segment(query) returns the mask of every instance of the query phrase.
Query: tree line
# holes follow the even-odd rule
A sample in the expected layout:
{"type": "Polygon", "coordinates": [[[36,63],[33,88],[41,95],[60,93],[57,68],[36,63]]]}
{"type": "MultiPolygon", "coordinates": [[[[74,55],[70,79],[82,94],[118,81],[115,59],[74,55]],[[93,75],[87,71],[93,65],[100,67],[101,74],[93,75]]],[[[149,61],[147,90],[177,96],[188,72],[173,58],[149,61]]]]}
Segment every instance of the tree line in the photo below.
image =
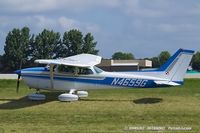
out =
{"type": "MultiPolygon", "coordinates": [[[[152,61],[152,67],[154,68],[158,68],[166,62],[169,58],[171,56],[169,52],[167,51],[162,51],[158,56],[150,58],[145,58],[143,59],[147,59],[152,61]]],[[[119,60],[131,60],[135,59],[134,55],[132,53],[116,52],[112,55],[112,59],[119,60]]]]}
{"type": "MultiPolygon", "coordinates": [[[[24,68],[34,66],[34,59],[53,59],[71,56],[74,55],[84,53],[94,54],[97,55],[99,51],[96,48],[97,43],[91,33],[88,33],[85,35],[80,31],[76,29],[68,30],[70,31],[65,31],[62,35],[58,32],[51,30],[44,29],[41,33],[36,34],[31,34],[29,27],[24,27],[20,29],[15,28],[7,34],[4,49],[4,54],[0,56],[0,72],[12,72],[15,70],[20,69],[21,65],[24,68]]],[[[143,58],[148,59],[152,61],[152,68],[158,68],[168,60],[171,55],[168,51],[162,51],[158,56],[150,58],[143,58]]],[[[126,60],[135,59],[134,55],[132,53],[120,52],[116,52],[112,55],[112,59],[122,60],[126,60]]],[[[196,52],[192,59],[191,64],[192,68],[196,70],[200,70],[200,52],[196,52]]]]}
{"type": "Polygon", "coordinates": [[[66,57],[82,53],[98,54],[99,50],[96,49],[96,45],[97,43],[94,39],[93,35],[91,33],[87,33],[84,37],[83,33],[78,30],[74,29],[67,31],[61,36],[61,34],[52,30],[49,30],[45,29],[40,33],[36,35],[30,33],[30,29],[27,27],[22,27],[24,28],[20,29],[15,28],[11,31],[8,34],[6,38],[4,49],[4,54],[0,57],[1,67],[1,71],[4,72],[12,72],[12,71],[20,68],[21,65],[24,69],[24,67],[28,67],[36,65],[33,63],[35,59],[53,59],[57,58],[66,57]]]}
{"type": "MultiPolygon", "coordinates": [[[[152,62],[152,67],[154,68],[158,68],[166,62],[170,57],[171,56],[169,52],[167,51],[163,51],[156,57],[150,58],[150,59],[152,62]]],[[[194,71],[195,70],[200,71],[200,53],[198,50],[193,56],[191,61],[190,64],[190,65],[194,71]]]]}
{"type": "MultiPolygon", "coordinates": [[[[147,59],[152,61],[152,67],[154,68],[158,68],[166,62],[171,56],[171,54],[167,51],[162,51],[159,55],[151,58],[145,58],[143,59],[147,59]]],[[[131,53],[116,52],[116,54],[115,52],[112,56],[112,59],[116,59],[117,60],[119,59],[124,60],[122,59],[126,60],[130,60],[135,59],[134,55],[131,53]]],[[[192,66],[193,70],[195,70],[200,71],[200,53],[199,51],[195,53],[191,61],[190,66],[192,66]]]]}

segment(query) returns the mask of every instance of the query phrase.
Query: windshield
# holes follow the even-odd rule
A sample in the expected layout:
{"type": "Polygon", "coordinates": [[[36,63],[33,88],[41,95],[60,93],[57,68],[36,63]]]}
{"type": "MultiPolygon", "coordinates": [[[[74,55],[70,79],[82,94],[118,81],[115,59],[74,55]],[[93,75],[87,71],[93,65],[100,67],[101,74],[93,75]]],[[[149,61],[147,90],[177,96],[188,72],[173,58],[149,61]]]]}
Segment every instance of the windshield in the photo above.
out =
{"type": "Polygon", "coordinates": [[[104,71],[103,70],[95,66],[94,65],[94,69],[96,73],[100,73],[104,71]]]}

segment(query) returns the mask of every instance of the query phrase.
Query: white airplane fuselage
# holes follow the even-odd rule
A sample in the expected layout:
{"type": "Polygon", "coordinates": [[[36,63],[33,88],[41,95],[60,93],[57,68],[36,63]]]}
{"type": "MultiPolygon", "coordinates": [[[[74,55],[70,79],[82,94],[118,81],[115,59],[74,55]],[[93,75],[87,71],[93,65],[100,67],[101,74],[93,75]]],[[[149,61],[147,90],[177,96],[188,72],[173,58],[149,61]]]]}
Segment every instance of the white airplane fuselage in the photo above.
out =
{"type": "MultiPolygon", "coordinates": [[[[53,87],[51,86],[50,73],[48,69],[44,67],[35,67],[37,68],[32,68],[22,69],[21,71],[21,75],[23,79],[28,86],[32,88],[40,89],[53,90],[69,90],[74,89],[79,90],[98,89],[119,88],[150,88],[155,87],[157,86],[154,81],[167,81],[167,79],[149,76],[144,76],[142,72],[132,72],[128,73],[114,72],[105,72],[97,73],[86,75],[79,75],[60,73],[54,72],[53,75],[53,87]]],[[[157,72],[158,74],[159,76],[159,72],[157,72]]]]}

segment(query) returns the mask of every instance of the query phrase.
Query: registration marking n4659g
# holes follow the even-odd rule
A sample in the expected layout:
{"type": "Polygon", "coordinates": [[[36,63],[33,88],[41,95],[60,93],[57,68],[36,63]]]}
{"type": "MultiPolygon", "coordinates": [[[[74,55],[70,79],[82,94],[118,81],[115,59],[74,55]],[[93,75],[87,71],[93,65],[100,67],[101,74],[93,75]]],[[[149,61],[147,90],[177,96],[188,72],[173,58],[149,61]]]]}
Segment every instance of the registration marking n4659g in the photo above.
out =
{"type": "Polygon", "coordinates": [[[112,82],[111,81],[111,85],[121,86],[136,87],[145,87],[146,83],[147,85],[148,80],[144,79],[138,79],[124,78],[114,78],[112,82]]]}

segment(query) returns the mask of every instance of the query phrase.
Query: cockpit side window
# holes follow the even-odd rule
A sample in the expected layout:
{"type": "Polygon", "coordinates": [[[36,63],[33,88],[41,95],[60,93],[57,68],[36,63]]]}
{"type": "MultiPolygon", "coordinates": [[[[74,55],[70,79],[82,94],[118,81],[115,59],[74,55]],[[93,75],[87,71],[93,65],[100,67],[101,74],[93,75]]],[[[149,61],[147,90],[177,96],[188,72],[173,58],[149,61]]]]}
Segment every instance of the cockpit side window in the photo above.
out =
{"type": "Polygon", "coordinates": [[[85,75],[93,74],[93,71],[91,69],[87,68],[79,68],[79,70],[78,74],[85,75]]]}
{"type": "Polygon", "coordinates": [[[70,66],[60,65],[57,67],[57,72],[70,74],[74,74],[75,72],[75,67],[74,66],[70,66]]]}
{"type": "Polygon", "coordinates": [[[58,67],[57,65],[56,71],[59,73],[71,74],[78,75],[86,75],[93,74],[93,72],[90,68],[86,68],[71,66],[59,65],[58,67]]]}

